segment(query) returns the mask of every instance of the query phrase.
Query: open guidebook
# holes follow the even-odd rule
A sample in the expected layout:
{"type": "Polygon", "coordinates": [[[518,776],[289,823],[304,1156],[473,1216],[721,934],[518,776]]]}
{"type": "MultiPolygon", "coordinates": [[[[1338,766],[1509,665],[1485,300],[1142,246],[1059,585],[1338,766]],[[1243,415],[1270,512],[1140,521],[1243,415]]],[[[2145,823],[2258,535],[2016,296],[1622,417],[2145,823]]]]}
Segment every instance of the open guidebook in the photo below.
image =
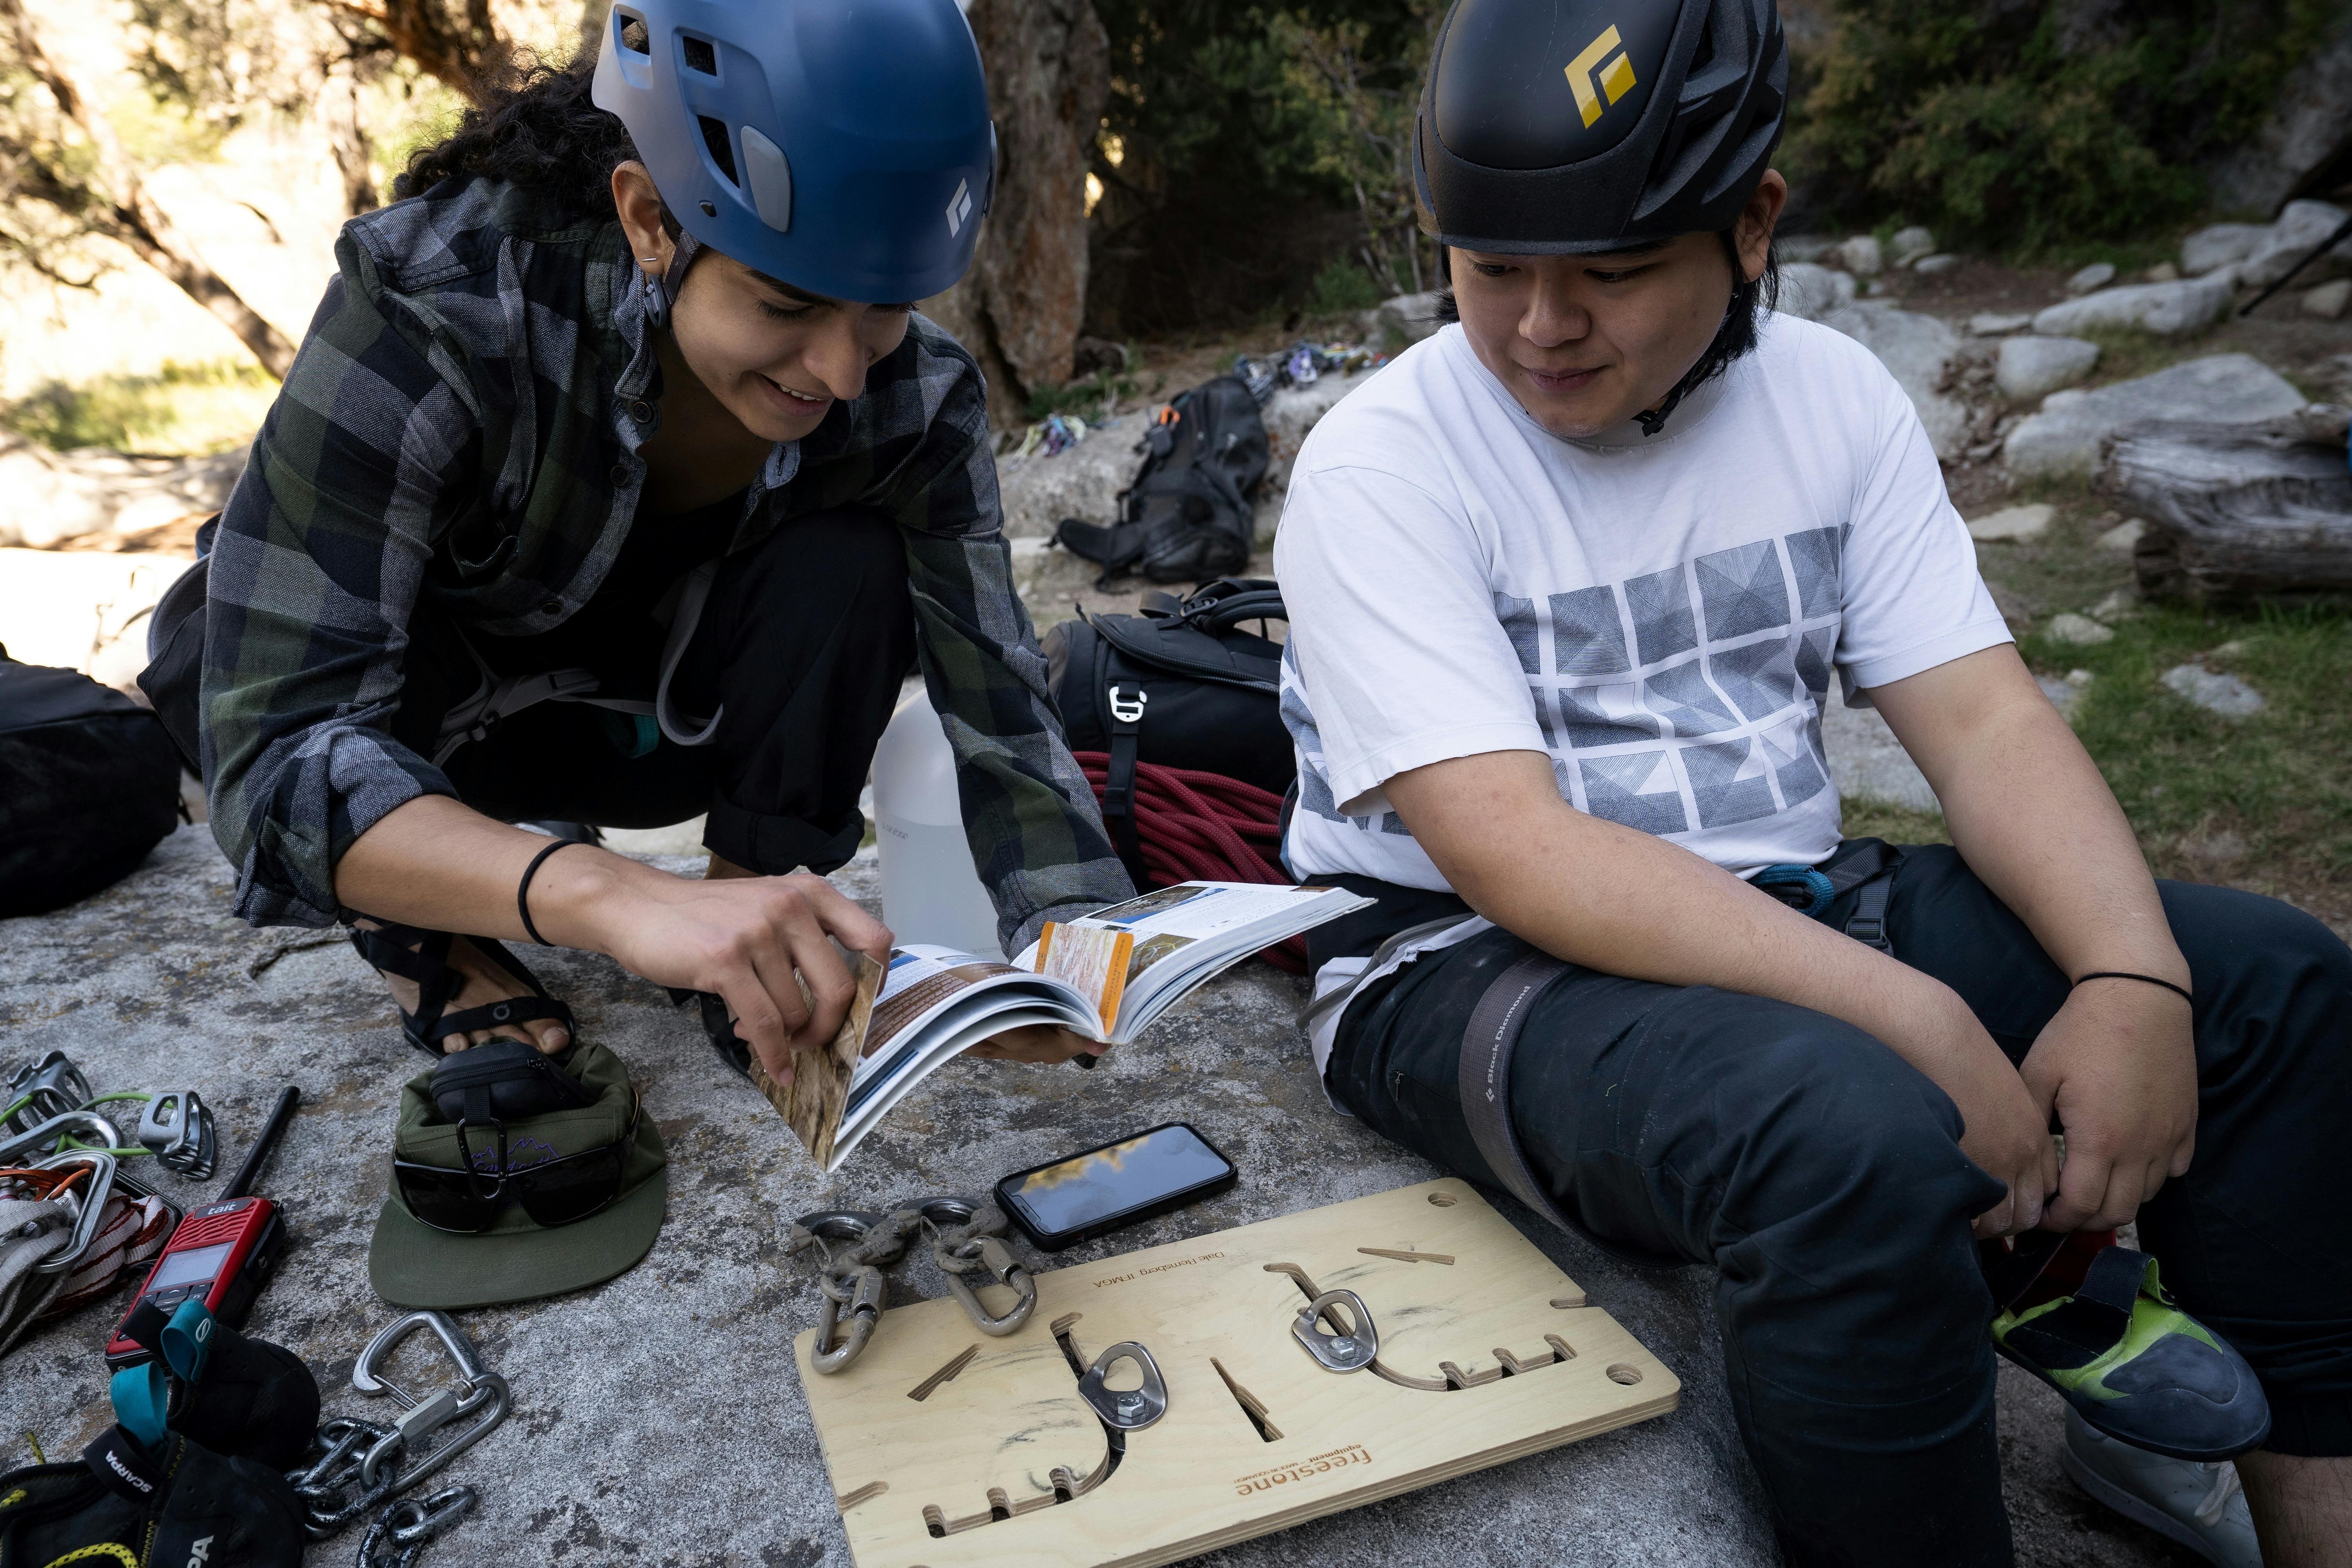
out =
{"type": "Polygon", "coordinates": [[[1074,921],[1046,923],[1038,941],[1011,963],[937,947],[910,945],[893,950],[887,968],[860,955],[857,996],[832,1045],[796,1055],[793,1082],[779,1086],[753,1063],[753,1079],[827,1173],[837,1169],[856,1145],[914,1085],[964,1049],[1004,1029],[1056,1024],[1092,1039],[1124,1044],[1200,984],[1263,949],[1373,902],[1337,888],[1193,881],[1155,890],[1074,921]]]}

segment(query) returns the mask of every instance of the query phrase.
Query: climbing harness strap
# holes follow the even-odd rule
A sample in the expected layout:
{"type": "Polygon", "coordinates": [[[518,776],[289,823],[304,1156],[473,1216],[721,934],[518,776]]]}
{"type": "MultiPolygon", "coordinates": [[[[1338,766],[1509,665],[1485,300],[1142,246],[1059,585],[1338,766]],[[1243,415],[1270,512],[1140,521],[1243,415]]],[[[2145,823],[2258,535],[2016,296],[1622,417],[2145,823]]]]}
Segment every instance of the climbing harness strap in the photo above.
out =
{"type": "Polygon", "coordinates": [[[1488,985],[1471,1015],[1461,1046],[1457,1083],[1465,1118],[1476,1147],[1498,1182],[1528,1207],[1560,1229],[1574,1228],[1542,1188],[1525,1158],[1510,1120],[1508,1090],[1512,1058],[1521,1032],[1537,996],[1571,966],[1541,952],[1532,952],[1515,962],[1488,985]]]}

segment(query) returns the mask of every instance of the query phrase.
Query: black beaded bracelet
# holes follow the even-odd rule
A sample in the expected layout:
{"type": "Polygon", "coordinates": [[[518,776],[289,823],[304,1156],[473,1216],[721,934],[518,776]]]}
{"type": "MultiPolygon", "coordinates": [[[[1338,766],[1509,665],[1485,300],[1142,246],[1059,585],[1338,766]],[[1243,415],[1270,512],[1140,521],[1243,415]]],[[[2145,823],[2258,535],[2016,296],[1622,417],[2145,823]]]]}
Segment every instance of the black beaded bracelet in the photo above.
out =
{"type": "Polygon", "coordinates": [[[2158,986],[2172,992],[2194,1006],[2194,998],[2189,991],[2179,985],[2158,977],[2128,972],[2095,972],[2079,977],[2072,983],[2077,986],[2088,981],[2105,978],[2118,978],[2137,981],[2158,986]]]}
{"type": "Polygon", "coordinates": [[[558,838],[538,852],[523,872],[518,888],[517,898],[521,924],[533,942],[540,945],[551,945],[539,931],[532,920],[527,900],[528,889],[534,876],[543,862],[559,850],[582,840],[564,838],[558,838]]]}

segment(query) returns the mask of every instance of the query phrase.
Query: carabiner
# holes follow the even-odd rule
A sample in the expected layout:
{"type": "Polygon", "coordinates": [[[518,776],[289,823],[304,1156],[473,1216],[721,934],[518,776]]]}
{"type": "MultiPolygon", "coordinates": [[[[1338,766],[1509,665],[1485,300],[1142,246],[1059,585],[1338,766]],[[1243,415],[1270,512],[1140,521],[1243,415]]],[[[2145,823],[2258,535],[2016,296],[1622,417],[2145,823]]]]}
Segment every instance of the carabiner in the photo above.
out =
{"type": "Polygon", "coordinates": [[[0,1127],[13,1134],[34,1125],[87,1106],[94,1094],[84,1074],[59,1050],[52,1050],[38,1058],[27,1060],[12,1074],[0,1099],[0,1107],[13,1108],[0,1127]]]}
{"type": "Polygon", "coordinates": [[[79,1109],[58,1113],[0,1142],[0,1164],[17,1163],[26,1152],[42,1153],[51,1152],[60,1138],[69,1132],[80,1137],[95,1139],[97,1149],[111,1150],[121,1134],[111,1122],[92,1110],[79,1109]]]}
{"type": "Polygon", "coordinates": [[[1008,1286],[1018,1293],[1018,1300],[1002,1315],[991,1314],[972,1286],[967,1283],[961,1272],[945,1271],[948,1286],[976,1327],[983,1333],[1001,1337],[1016,1331],[1029,1318],[1036,1304],[1037,1289],[1034,1281],[1003,1240],[993,1236],[979,1239],[977,1256],[979,1266],[988,1273],[994,1283],[1008,1286]]]}
{"type": "Polygon", "coordinates": [[[811,1361],[819,1374],[833,1375],[845,1369],[861,1354],[874,1333],[886,1305],[887,1279],[878,1268],[860,1265],[852,1277],[855,1284],[845,1287],[829,1274],[819,1277],[824,1304],[811,1361]],[[840,1343],[834,1342],[843,1306],[849,1308],[851,1321],[840,1343]]]}
{"type": "Polygon", "coordinates": [[[113,1155],[98,1150],[68,1150],[37,1162],[32,1169],[53,1170],[74,1164],[89,1164],[92,1172],[87,1189],[74,1195],[79,1208],[68,1246],[62,1253],[30,1266],[33,1273],[47,1275],[65,1274],[78,1264],[88,1250],[102,1221],[104,1210],[114,1184],[116,1164],[113,1155]]]}
{"type": "Polygon", "coordinates": [[[459,1421],[473,1423],[404,1471],[395,1467],[390,1494],[404,1491],[443,1467],[494,1429],[509,1413],[509,1388],[503,1377],[484,1368],[478,1352],[456,1322],[438,1310],[409,1312],[377,1333],[360,1355],[351,1377],[353,1389],[365,1395],[390,1394],[403,1405],[403,1413],[390,1432],[368,1449],[361,1467],[361,1485],[371,1491],[377,1485],[378,1470],[405,1448],[459,1421]],[[376,1368],[408,1334],[422,1327],[430,1327],[457,1367],[459,1382],[420,1402],[380,1375],[376,1368]]]}

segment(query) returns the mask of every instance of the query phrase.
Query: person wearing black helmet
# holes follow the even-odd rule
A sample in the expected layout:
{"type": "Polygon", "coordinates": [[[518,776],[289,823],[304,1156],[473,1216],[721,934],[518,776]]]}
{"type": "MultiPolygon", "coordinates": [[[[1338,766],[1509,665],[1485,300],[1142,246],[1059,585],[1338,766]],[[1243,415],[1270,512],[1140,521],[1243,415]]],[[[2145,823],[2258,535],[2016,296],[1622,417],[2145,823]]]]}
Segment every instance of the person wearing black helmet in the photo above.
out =
{"type": "MultiPolygon", "coordinates": [[[[2352,1248],[2326,1147],[2352,1115],[2352,951],[2300,910],[2235,890],[2154,883],[2100,773],[2018,658],[1912,405],[1866,349],[1826,326],[1769,313],[1788,58],[1771,0],[1457,0],[1437,32],[1413,142],[1423,226],[1442,244],[1453,324],[1412,348],[1318,423],[1296,462],[1275,557],[1291,616],[1282,702],[1301,769],[1284,851],[1293,874],[1375,895],[1376,908],[1310,933],[1312,1048],[1334,1103],[1391,1137],[1636,1260],[1714,1265],[1731,1399],[1785,1550],[1801,1564],[2009,1563],[1993,1414],[1995,1347],[2063,1391],[2082,1420],[2180,1470],[2237,1454],[2271,1565],[2352,1562],[2352,1248]],[[1843,837],[1820,718],[1833,677],[1857,705],[1876,705],[1937,791],[1954,844],[1903,847],[1843,837]],[[1975,1239],[2116,1227],[2137,1219],[2148,1258],[2111,1249],[2059,1306],[2007,1311],[2014,1268],[1981,1266],[1975,1239]]],[[[2109,1464],[2113,1484],[2220,1562],[2252,1550],[2194,1531],[2177,1481],[2109,1464]]]]}
{"type": "MultiPolygon", "coordinates": [[[[919,667],[954,750],[971,848],[1013,952],[1049,920],[1131,895],[1086,781],[1063,743],[1031,624],[1011,584],[981,377],[971,355],[912,309],[963,275],[994,188],[996,144],[976,42],[952,0],[716,6],[698,0],[623,0],[577,61],[531,71],[410,161],[392,205],[345,226],[334,278],[187,594],[165,608],[146,685],[206,783],[215,833],[236,870],[236,910],[255,924],[352,924],[360,952],[388,976],[410,1041],[434,1055],[508,1034],[562,1051],[574,1019],[495,938],[592,948],[682,994],[700,993],[721,1049],[789,1079],[792,1049],[831,1038],[853,989],[835,944],[886,957],[890,934],[824,880],[861,842],[860,788],[905,677],[919,667]],[[509,825],[530,821],[649,827],[708,813],[710,876],[693,879],[509,825]]],[[[979,1053],[1051,1061],[1096,1047],[1042,1028],[1000,1037],[979,1053]]]]}

